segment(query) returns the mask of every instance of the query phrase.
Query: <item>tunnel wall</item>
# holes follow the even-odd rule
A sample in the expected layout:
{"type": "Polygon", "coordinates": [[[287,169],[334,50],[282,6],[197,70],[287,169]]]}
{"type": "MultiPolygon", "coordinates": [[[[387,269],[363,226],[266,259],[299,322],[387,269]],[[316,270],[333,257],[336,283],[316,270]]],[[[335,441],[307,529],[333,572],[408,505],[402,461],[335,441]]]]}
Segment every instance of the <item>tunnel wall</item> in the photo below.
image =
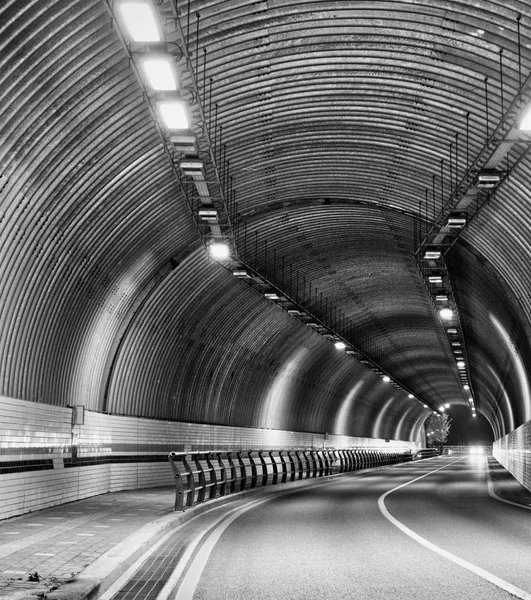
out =
{"type": "Polygon", "coordinates": [[[528,421],[516,429],[505,436],[495,441],[493,447],[493,456],[526,488],[531,491],[531,421],[528,421]]]}
{"type": "Polygon", "coordinates": [[[0,518],[5,518],[99,494],[122,490],[172,485],[172,476],[167,456],[170,451],[189,451],[209,449],[275,449],[374,446],[398,447],[416,449],[416,443],[316,433],[225,426],[111,415],[85,410],[83,424],[72,424],[74,409],[0,397],[0,518]]]}

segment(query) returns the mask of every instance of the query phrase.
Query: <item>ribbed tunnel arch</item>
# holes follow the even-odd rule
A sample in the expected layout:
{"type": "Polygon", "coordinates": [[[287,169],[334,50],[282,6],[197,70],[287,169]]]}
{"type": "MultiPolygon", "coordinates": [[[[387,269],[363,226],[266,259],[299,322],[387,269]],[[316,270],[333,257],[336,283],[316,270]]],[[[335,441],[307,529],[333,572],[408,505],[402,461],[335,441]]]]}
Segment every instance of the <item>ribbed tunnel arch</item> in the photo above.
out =
{"type": "MultiPolygon", "coordinates": [[[[511,128],[506,124],[493,133],[523,84],[522,93],[510,116],[515,126],[528,100],[531,59],[531,8],[522,2],[378,2],[203,1],[151,2],[167,38],[162,49],[173,58],[190,119],[188,150],[180,148],[158,116],[155,94],[147,89],[137,61],[151,46],[132,43],[116,15],[119,1],[90,0],[27,2],[12,0],[0,6],[0,282],[0,393],[6,397],[62,407],[79,403],[93,411],[170,420],[422,442],[422,427],[427,416],[446,402],[469,405],[451,344],[415,253],[468,168],[511,128]],[[181,166],[183,157],[203,161],[205,182],[239,263],[256,274],[253,286],[233,275],[236,263],[217,263],[206,252],[211,230],[200,220],[198,187],[181,166]],[[266,298],[260,277],[308,313],[306,321],[266,298]],[[333,348],[338,335],[357,350],[350,356],[333,348]],[[308,324],[314,318],[327,325],[328,338],[308,324]],[[397,386],[382,381],[386,373],[397,386]]],[[[463,335],[474,403],[500,438],[531,420],[530,382],[531,254],[529,194],[531,167],[525,148],[530,136],[522,132],[496,167],[509,173],[476,214],[471,207],[467,225],[445,256],[463,335]]]]}

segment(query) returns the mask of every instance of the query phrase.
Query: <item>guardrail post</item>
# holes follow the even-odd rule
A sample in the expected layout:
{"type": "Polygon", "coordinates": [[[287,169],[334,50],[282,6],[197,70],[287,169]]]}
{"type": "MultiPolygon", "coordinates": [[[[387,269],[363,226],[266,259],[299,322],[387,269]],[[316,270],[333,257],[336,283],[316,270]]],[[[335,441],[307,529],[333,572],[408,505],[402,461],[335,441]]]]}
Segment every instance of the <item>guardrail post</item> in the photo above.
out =
{"type": "Polygon", "coordinates": [[[240,468],[240,491],[244,491],[246,486],[247,480],[247,471],[246,466],[241,456],[242,451],[238,451],[237,454],[238,463],[240,468]]]}
{"type": "Polygon", "coordinates": [[[283,450],[279,451],[279,457],[281,462],[282,470],[281,483],[285,483],[287,480],[288,471],[287,468],[287,464],[284,456],[283,455],[283,450]]]}
{"type": "Polygon", "coordinates": [[[303,462],[301,456],[301,452],[296,450],[295,454],[297,458],[297,464],[298,472],[297,479],[301,480],[304,476],[304,472],[303,462]]]}
{"type": "Polygon", "coordinates": [[[317,477],[317,464],[316,453],[313,449],[309,451],[304,451],[304,455],[308,464],[308,477],[317,477]]]}
{"type": "Polygon", "coordinates": [[[170,452],[168,457],[172,471],[174,476],[175,486],[175,490],[176,492],[174,506],[174,511],[182,511],[184,510],[183,506],[184,494],[182,477],[180,472],[176,464],[174,458],[178,455],[174,452],[170,452]]]}
{"type": "Polygon", "coordinates": [[[262,481],[260,485],[262,486],[266,486],[267,484],[268,475],[267,468],[267,464],[263,456],[263,450],[262,450],[258,452],[259,459],[261,464],[262,472],[262,481]]]}
{"type": "Polygon", "coordinates": [[[211,460],[210,452],[205,453],[205,458],[208,468],[210,471],[209,492],[208,499],[213,499],[217,497],[218,480],[216,472],[211,460]]]}
{"type": "Polygon", "coordinates": [[[248,451],[248,457],[250,462],[251,472],[251,483],[250,488],[254,488],[256,487],[257,477],[257,470],[255,461],[253,457],[252,456],[252,451],[248,451]]]}
{"type": "Polygon", "coordinates": [[[187,460],[186,455],[182,455],[182,459],[185,470],[186,482],[186,488],[188,489],[188,493],[186,502],[186,506],[190,507],[193,506],[195,497],[195,482],[194,477],[193,470],[187,460]]]}
{"type": "Polygon", "coordinates": [[[199,461],[199,454],[195,452],[191,453],[191,457],[195,465],[196,469],[194,474],[198,474],[198,484],[196,487],[197,493],[197,497],[196,502],[200,503],[204,502],[206,489],[205,484],[205,476],[203,468],[199,461]]]}
{"type": "Polygon", "coordinates": [[[228,460],[231,473],[230,478],[230,485],[229,492],[234,493],[236,488],[237,480],[238,482],[237,473],[237,468],[234,462],[231,451],[227,451],[227,460],[228,460]]]}
{"type": "Polygon", "coordinates": [[[226,492],[227,482],[227,473],[226,468],[222,460],[221,456],[221,452],[216,452],[216,454],[220,471],[219,495],[222,496],[226,495],[227,491],[226,492]]]}
{"type": "Polygon", "coordinates": [[[278,477],[279,473],[278,469],[278,465],[273,455],[274,451],[269,451],[269,455],[272,467],[273,472],[272,479],[272,485],[277,484],[278,482],[278,477]]]}
{"type": "Polygon", "coordinates": [[[291,450],[287,452],[289,460],[291,472],[290,473],[290,481],[295,481],[296,477],[296,464],[293,455],[293,451],[291,450]]]}

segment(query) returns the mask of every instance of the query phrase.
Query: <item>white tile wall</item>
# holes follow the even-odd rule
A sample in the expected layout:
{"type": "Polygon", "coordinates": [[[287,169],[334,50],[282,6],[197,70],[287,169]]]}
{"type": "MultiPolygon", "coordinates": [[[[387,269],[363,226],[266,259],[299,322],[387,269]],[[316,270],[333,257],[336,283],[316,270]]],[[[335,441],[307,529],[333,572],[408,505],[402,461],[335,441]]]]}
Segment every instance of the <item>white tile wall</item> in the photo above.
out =
{"type": "Polygon", "coordinates": [[[71,426],[72,409],[0,397],[0,470],[0,511],[0,519],[99,494],[113,491],[169,485],[173,483],[170,467],[165,458],[170,451],[188,451],[206,449],[275,449],[368,446],[415,448],[416,444],[409,442],[386,443],[382,440],[255,428],[246,428],[153,420],[133,417],[115,416],[86,411],[84,425],[71,426]],[[9,464],[18,461],[32,461],[49,466],[47,470],[29,470],[17,472],[5,472],[9,464]],[[117,461],[121,457],[147,456],[160,456],[164,462],[109,462],[111,458],[117,461]],[[99,464],[66,468],[72,458],[72,445],[77,447],[78,460],[97,459],[99,464]],[[108,464],[100,464],[102,459],[109,459],[108,464]]]}
{"type": "Polygon", "coordinates": [[[493,444],[493,455],[503,467],[507,469],[515,478],[518,482],[531,491],[531,421],[528,421],[493,444]]]}

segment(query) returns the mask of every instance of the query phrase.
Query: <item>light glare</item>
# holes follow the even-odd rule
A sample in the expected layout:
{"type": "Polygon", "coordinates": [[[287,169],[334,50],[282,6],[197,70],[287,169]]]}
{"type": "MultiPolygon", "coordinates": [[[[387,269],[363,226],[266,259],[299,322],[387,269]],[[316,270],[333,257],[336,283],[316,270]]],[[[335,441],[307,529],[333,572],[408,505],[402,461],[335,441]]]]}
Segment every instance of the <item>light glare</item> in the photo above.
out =
{"type": "Polygon", "coordinates": [[[170,59],[164,58],[150,58],[142,61],[143,70],[153,90],[158,91],[173,91],[177,90],[177,83],[171,63],[170,59]]]}
{"type": "Polygon", "coordinates": [[[343,350],[347,347],[346,346],[343,342],[339,341],[338,340],[335,344],[335,348],[339,350],[343,350]]]}
{"type": "Polygon", "coordinates": [[[188,118],[184,104],[182,102],[174,101],[163,101],[158,104],[163,121],[168,129],[177,130],[183,130],[189,128],[188,118]]]}
{"type": "Polygon", "coordinates": [[[221,243],[214,243],[209,246],[209,250],[211,255],[213,259],[221,260],[229,258],[230,254],[230,250],[227,244],[221,243]]]}
{"type": "Polygon", "coordinates": [[[161,40],[155,16],[150,5],[143,2],[124,2],[119,5],[125,22],[131,36],[135,42],[157,42],[161,40]]]}
{"type": "Polygon", "coordinates": [[[528,131],[531,130],[531,109],[528,109],[523,118],[520,124],[519,129],[524,131],[528,131]]]}
{"type": "Polygon", "coordinates": [[[439,311],[440,318],[447,320],[452,319],[453,315],[453,311],[451,309],[447,308],[444,308],[439,311]]]}

